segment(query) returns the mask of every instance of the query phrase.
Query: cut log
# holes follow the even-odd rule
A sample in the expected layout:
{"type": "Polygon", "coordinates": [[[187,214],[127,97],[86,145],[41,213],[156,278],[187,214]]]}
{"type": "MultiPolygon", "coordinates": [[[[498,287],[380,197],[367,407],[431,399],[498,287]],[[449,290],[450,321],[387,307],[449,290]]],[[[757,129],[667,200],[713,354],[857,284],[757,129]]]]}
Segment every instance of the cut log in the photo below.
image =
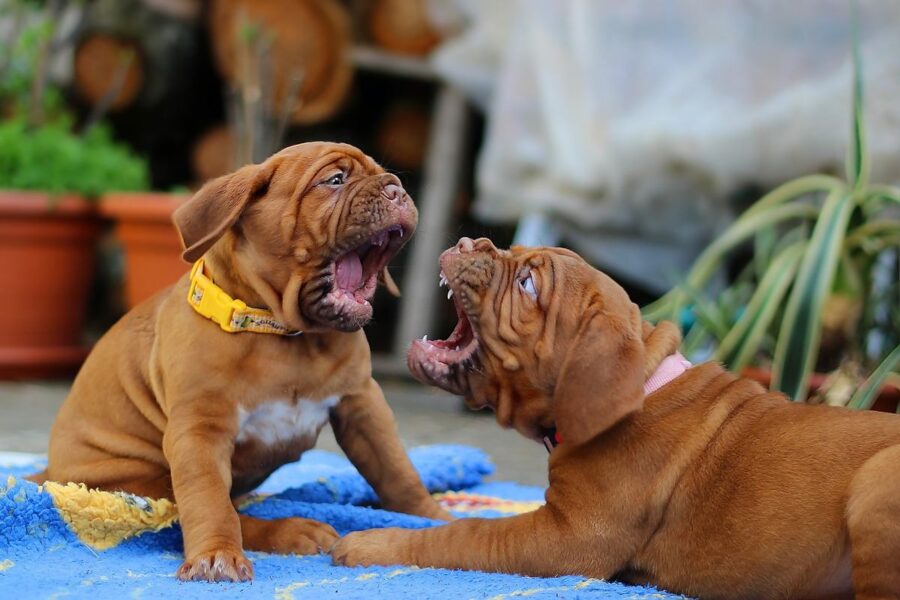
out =
{"type": "Polygon", "coordinates": [[[117,82],[116,75],[126,60],[131,57],[123,82],[110,107],[114,110],[120,110],[138,103],[144,106],[156,105],[165,98],[189,93],[195,84],[193,67],[202,51],[199,25],[158,11],[140,0],[95,0],[87,5],[85,17],[76,41],[73,71],[73,88],[88,106],[96,106],[117,82]]]}
{"type": "MultiPolygon", "coordinates": [[[[119,110],[106,111],[102,98],[98,105],[97,100],[114,82],[110,80],[97,87],[99,92],[88,96],[72,84],[71,97],[78,100],[79,113],[83,127],[104,118],[114,129],[117,137],[149,160],[153,187],[166,188],[189,181],[193,176],[190,157],[193,142],[205,131],[225,118],[222,94],[223,85],[213,65],[203,23],[175,17],[159,11],[142,0],[92,0],[84,3],[84,16],[79,28],[73,34],[73,49],[96,38],[128,41],[137,50],[136,57],[142,70],[143,82],[135,98],[129,104],[123,99],[130,87],[126,79],[116,98],[119,110]]],[[[101,57],[85,61],[89,71],[96,70],[101,57]]],[[[74,80],[75,64],[71,72],[74,80]]]]}
{"type": "Polygon", "coordinates": [[[228,127],[224,125],[220,125],[209,130],[199,137],[193,148],[191,158],[193,168],[197,181],[201,183],[228,173],[234,169],[234,142],[232,134],[228,127]]]}
{"type": "Polygon", "coordinates": [[[430,122],[427,112],[420,107],[408,104],[398,104],[390,109],[378,127],[375,138],[376,149],[379,158],[386,168],[408,171],[420,170],[423,164],[429,138],[430,122]]]}
{"type": "Polygon", "coordinates": [[[266,66],[271,68],[273,81],[271,98],[267,100],[271,114],[278,116],[286,106],[292,106],[290,117],[292,122],[300,124],[314,123],[332,116],[340,107],[349,89],[353,72],[350,56],[349,20],[344,8],[334,0],[211,0],[209,28],[215,59],[222,76],[236,88],[241,86],[242,70],[239,66],[239,48],[251,31],[260,31],[271,45],[266,66]],[[297,90],[295,99],[287,98],[291,90],[297,90]],[[300,77],[300,86],[295,84],[300,77]]]}
{"type": "Polygon", "coordinates": [[[425,0],[375,0],[370,8],[367,19],[369,36],[374,44],[387,50],[400,54],[419,56],[427,55],[441,40],[440,33],[431,25],[425,0]]]}
{"type": "Polygon", "coordinates": [[[120,110],[133,104],[145,85],[145,66],[142,53],[137,43],[126,38],[106,33],[94,33],[81,38],[74,52],[73,84],[78,94],[88,105],[93,106],[105,101],[107,94],[114,93],[113,97],[108,100],[108,109],[113,110],[120,110]]]}

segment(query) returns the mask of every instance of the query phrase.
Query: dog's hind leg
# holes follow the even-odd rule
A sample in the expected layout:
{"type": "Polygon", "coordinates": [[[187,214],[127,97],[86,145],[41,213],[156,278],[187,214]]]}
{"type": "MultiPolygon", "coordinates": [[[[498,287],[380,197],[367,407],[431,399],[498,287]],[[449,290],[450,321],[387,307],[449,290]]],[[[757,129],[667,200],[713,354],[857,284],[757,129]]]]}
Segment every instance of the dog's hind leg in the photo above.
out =
{"type": "Polygon", "coordinates": [[[77,465],[66,465],[51,471],[29,477],[33,481],[37,482],[34,478],[40,475],[44,481],[56,481],[60,483],[74,482],[83,484],[90,489],[97,489],[107,491],[119,491],[155,499],[165,499],[174,500],[171,477],[167,470],[154,463],[140,459],[119,457],[112,457],[77,465]]]}
{"type": "Polygon", "coordinates": [[[329,551],[339,536],[331,526],[314,520],[298,517],[267,520],[240,514],[240,520],[243,546],[245,550],[284,554],[308,555],[329,551]]]}
{"type": "Polygon", "coordinates": [[[900,444],[882,450],[865,462],[854,477],[850,487],[847,508],[847,524],[850,536],[853,573],[853,583],[857,600],[900,599],[900,444]]]}

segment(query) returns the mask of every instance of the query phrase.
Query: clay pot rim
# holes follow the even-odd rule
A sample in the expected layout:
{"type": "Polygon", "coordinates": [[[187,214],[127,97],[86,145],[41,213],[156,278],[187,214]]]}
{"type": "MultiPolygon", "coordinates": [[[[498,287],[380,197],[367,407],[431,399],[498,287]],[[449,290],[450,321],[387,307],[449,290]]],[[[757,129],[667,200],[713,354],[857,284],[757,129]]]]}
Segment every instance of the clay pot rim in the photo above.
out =
{"type": "Polygon", "coordinates": [[[191,193],[173,193],[149,191],[145,192],[116,192],[108,193],[102,196],[99,205],[100,213],[104,216],[120,220],[170,221],[172,213],[175,209],[191,197],[191,193]]]}
{"type": "Polygon", "coordinates": [[[88,216],[97,214],[97,201],[75,193],[62,193],[28,190],[0,189],[0,213],[9,216],[43,216],[54,215],[77,216],[88,216]]]}

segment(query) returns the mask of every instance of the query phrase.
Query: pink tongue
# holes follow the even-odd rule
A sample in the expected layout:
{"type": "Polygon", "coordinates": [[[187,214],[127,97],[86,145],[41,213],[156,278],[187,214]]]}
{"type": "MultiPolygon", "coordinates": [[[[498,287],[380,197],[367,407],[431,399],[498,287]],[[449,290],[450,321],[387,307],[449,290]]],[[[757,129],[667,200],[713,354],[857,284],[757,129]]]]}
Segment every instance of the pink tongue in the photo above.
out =
{"type": "Polygon", "coordinates": [[[336,277],[339,288],[349,291],[355,291],[362,283],[362,265],[359,257],[356,253],[351,251],[339,259],[336,265],[336,277]]]}

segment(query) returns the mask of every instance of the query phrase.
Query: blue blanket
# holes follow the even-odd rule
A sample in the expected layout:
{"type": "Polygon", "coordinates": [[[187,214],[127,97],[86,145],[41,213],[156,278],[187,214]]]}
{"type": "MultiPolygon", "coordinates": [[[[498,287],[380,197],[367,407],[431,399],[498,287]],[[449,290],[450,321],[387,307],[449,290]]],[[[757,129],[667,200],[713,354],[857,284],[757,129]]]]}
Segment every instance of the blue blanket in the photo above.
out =
{"type": "MultiPolygon", "coordinates": [[[[38,459],[14,465],[0,457],[0,598],[162,598],[187,597],[300,599],[305,598],[516,598],[675,598],[651,588],[630,586],[579,577],[540,578],[410,567],[345,568],[332,566],[328,556],[281,556],[249,552],[257,578],[249,584],[181,583],[173,575],[182,560],[181,537],[174,505],[166,501],[88,490],[81,486],[50,483],[40,487],[20,478],[42,467],[38,459]]],[[[303,516],[328,522],[342,534],[355,530],[389,526],[419,528],[439,525],[436,521],[377,509],[373,491],[346,459],[323,451],[309,451],[298,461],[275,472],[241,510],[259,517],[303,516]]],[[[500,517],[535,509],[543,501],[542,489],[508,483],[483,483],[494,468],[481,450],[459,446],[431,446],[414,449],[409,453],[424,482],[446,508],[461,516],[500,517]]]]}

